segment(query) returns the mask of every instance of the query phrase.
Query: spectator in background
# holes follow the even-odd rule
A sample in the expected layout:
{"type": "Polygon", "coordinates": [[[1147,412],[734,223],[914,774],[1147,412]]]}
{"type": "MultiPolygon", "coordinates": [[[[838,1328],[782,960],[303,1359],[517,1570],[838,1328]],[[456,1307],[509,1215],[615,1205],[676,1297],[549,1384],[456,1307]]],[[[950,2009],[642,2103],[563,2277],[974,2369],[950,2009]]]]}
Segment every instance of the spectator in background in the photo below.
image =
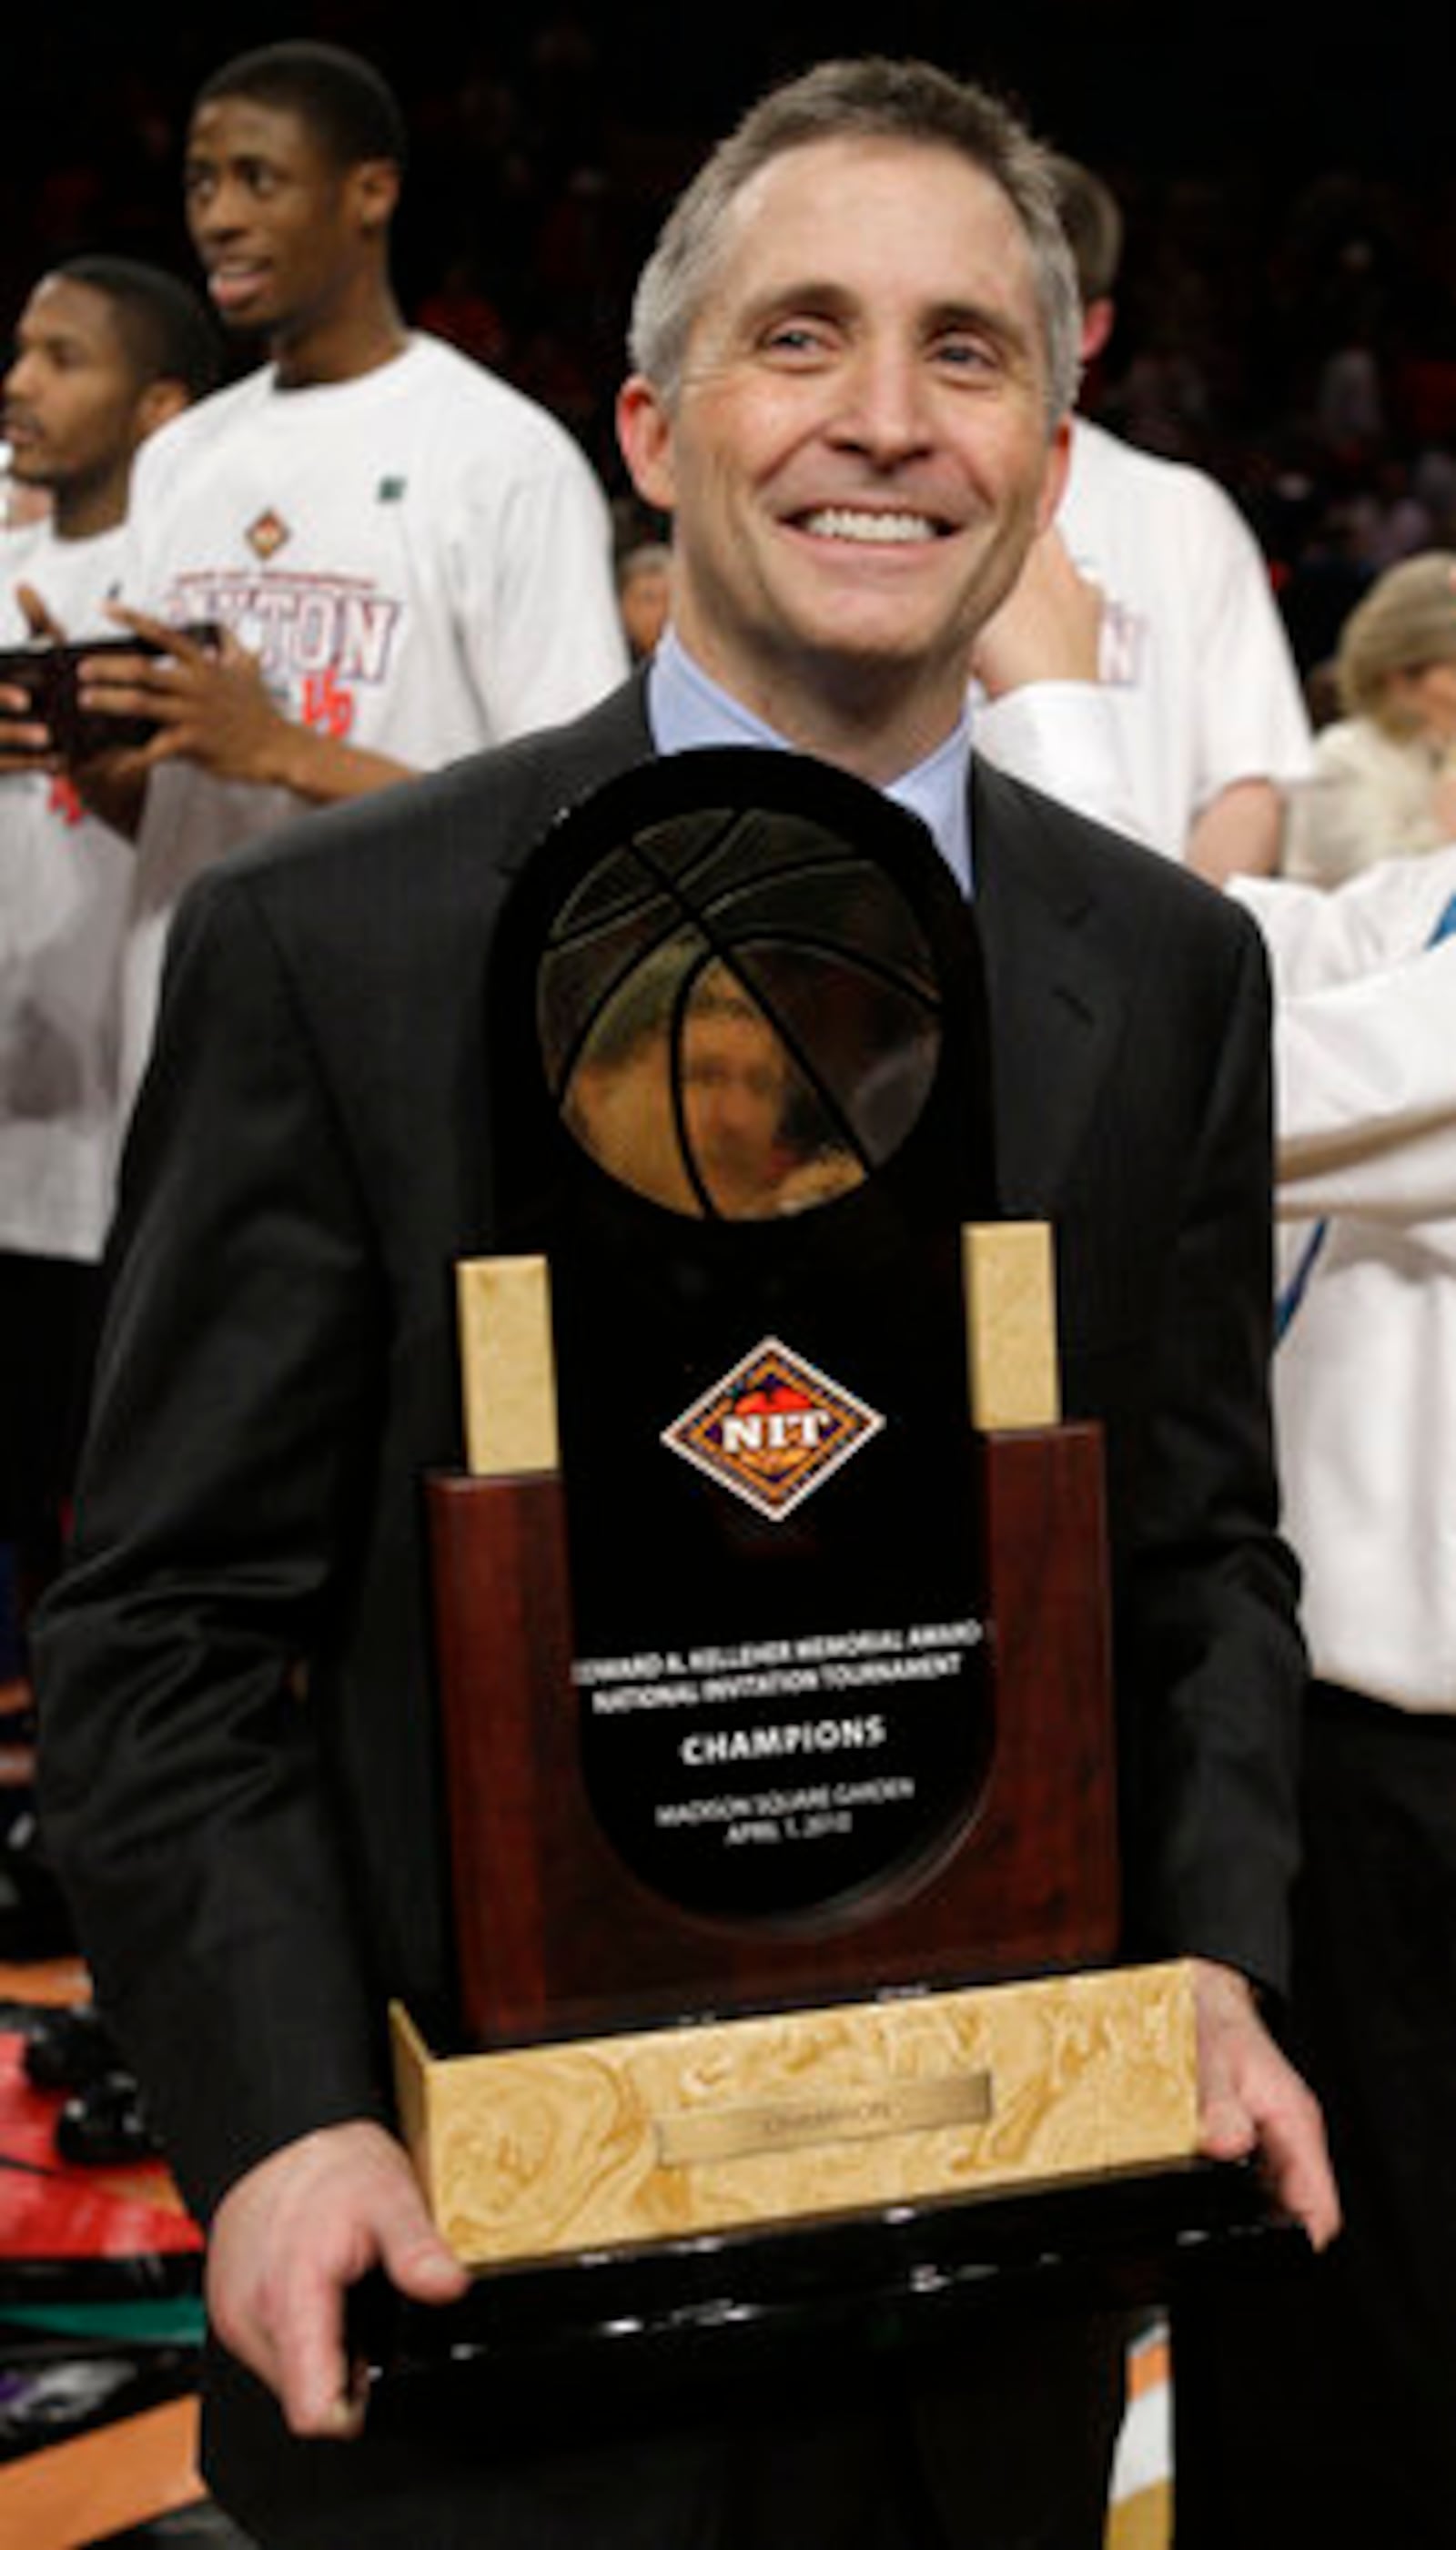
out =
{"type": "Polygon", "coordinates": [[[625,632],[633,663],[649,657],[666,624],[669,609],[671,551],[668,543],[657,539],[632,543],[620,554],[617,566],[618,596],[625,632]]]}
{"type": "MultiPolygon", "coordinates": [[[[54,766],[49,731],[36,719],[27,690],[0,689],[0,1534],[15,1541],[20,1619],[57,1565],[96,1312],[99,1260],[111,1203],[117,1039],[117,977],[133,862],[131,845],[86,811],[54,766]]],[[[206,309],[172,274],[131,260],[101,255],[74,259],[40,278],[22,310],[4,387],[3,424],[15,483],[47,500],[40,519],[0,535],[0,641],[24,644],[44,627],[37,588],[70,629],[98,634],[119,584],[133,460],[147,439],[217,381],[221,357],[206,309]]]]}
{"type": "Polygon", "coordinates": [[[1384,572],[1350,613],[1341,633],[1333,670],[1343,716],[1322,728],[1315,739],[1312,777],[1291,795],[1286,845],[1286,870],[1294,880],[1330,887],[1386,857],[1421,853],[1456,839],[1456,551],[1434,550],[1402,561],[1384,572]]]}
{"type": "Polygon", "coordinates": [[[305,807],[354,795],[575,713],[612,685],[625,667],[605,496],[579,447],[556,419],[456,349],[404,327],[392,286],[388,248],[407,147],[396,101],[372,65],[336,47],[299,41],[267,47],[232,61],[206,81],[192,113],[184,165],[188,225],[217,312],[230,333],[265,343],[269,361],[220,393],[149,449],[135,486],[125,576],[126,626],[170,647],[164,663],[138,656],[98,670],[95,705],[159,722],[154,740],[105,771],[106,802],[137,834],[137,864],[124,980],[122,1098],[129,1099],[148,1044],[166,928],[181,885],[224,850],[305,807]],[[174,623],[220,622],[221,649],[175,636],[174,623]]]}
{"type": "MultiPolygon", "coordinates": [[[[1035,603],[1034,643],[1049,645],[1048,671],[1064,678],[1091,662],[1108,693],[1104,711],[1116,733],[1125,790],[1110,813],[1138,836],[1218,883],[1236,871],[1267,872],[1278,863],[1284,787],[1309,769],[1310,721],[1263,558],[1251,531],[1226,493],[1201,470],[1131,447],[1080,413],[1074,420],[1070,473],[1050,539],[1030,560],[1030,574],[1046,588],[1035,603]],[[1059,591],[1085,620],[1085,601],[1049,549],[1064,549],[1084,586],[1093,587],[1102,604],[1093,657],[1069,630],[1063,663],[1046,604],[1059,591]]],[[[1073,247],[1083,301],[1083,360],[1092,363],[1111,336],[1123,232],[1119,208],[1102,180],[1069,157],[1056,160],[1062,216],[1073,247]]],[[[1046,787],[1056,782],[1021,758],[1018,737],[1002,738],[1003,669],[985,654],[973,667],[990,698],[976,732],[988,757],[1046,787]]]]}

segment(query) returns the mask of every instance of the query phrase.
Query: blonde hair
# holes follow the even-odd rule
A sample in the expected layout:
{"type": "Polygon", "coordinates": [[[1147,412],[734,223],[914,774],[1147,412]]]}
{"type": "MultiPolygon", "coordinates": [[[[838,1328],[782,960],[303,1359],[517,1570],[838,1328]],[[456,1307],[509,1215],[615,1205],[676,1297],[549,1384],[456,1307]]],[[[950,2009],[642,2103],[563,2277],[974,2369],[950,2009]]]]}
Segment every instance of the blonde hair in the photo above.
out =
{"type": "Polygon", "coordinates": [[[1419,673],[1435,663],[1456,661],[1456,551],[1438,550],[1418,553],[1388,569],[1348,616],[1341,634],[1335,667],[1340,702],[1347,714],[1369,718],[1393,734],[1407,731],[1410,721],[1390,687],[1398,675],[1419,673]]]}

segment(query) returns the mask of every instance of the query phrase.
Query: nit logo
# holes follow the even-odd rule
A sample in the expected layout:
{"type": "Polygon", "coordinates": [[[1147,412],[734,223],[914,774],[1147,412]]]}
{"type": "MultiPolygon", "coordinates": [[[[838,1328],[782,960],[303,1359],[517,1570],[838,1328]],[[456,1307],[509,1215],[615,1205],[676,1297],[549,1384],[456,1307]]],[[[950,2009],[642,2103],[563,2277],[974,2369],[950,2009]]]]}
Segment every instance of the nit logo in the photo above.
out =
{"type": "Polygon", "coordinates": [[[765,1339],[662,1433],[661,1442],[773,1520],[782,1520],[883,1427],[885,1419],[773,1338],[765,1339]]]}

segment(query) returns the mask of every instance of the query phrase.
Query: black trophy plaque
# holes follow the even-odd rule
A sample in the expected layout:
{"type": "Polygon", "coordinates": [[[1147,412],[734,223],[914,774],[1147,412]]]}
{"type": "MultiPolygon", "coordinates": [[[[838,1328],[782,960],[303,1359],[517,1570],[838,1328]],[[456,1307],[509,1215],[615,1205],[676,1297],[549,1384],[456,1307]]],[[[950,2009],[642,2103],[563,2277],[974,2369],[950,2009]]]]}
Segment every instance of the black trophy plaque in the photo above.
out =
{"type": "Polygon", "coordinates": [[[997,1220],[987,1006],[973,917],[921,824],[857,780],[789,754],[727,749],[656,760],[608,785],[556,824],[518,881],[500,925],[489,985],[498,1264],[540,1270],[558,1449],[531,1468],[430,1481],[464,2042],[493,2048],[1089,1964],[1112,1953],[1116,1917],[1099,1437],[1085,1425],[979,1431],[970,1419],[963,1233],[997,1220]]]}

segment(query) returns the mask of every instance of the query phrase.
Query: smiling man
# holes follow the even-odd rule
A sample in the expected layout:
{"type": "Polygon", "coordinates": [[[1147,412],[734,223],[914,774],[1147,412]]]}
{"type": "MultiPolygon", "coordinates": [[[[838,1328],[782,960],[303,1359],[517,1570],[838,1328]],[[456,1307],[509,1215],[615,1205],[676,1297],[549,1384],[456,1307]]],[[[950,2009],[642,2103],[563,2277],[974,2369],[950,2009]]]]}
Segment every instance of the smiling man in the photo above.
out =
{"type": "Polygon", "coordinates": [[[742,705],[812,748],[878,782],[901,776],[957,727],[970,638],[1011,587],[1031,536],[1056,505],[1068,433],[1049,377],[1029,253],[1019,218],[996,180],[969,167],[959,150],[868,137],[818,142],[760,167],[739,193],[708,302],[682,347],[661,344],[650,281],[638,309],[639,369],[622,394],[622,442],[641,493],[678,519],[672,621],[683,645],[742,705]],[[852,199],[857,218],[825,253],[823,205],[852,199]]]}
{"type": "Polygon", "coordinates": [[[502,893],[560,810],[647,755],[729,742],[818,754],[914,808],[976,904],[988,978],[1003,1209],[1055,1226],[1068,1413],[1106,1427],[1118,1675],[1126,1949],[1197,1960],[1204,2144],[1217,2155],[1254,2152],[1316,2242],[1338,2218],[1316,2109],[1264,2030],[1254,1991],[1283,1983],[1302,1651],[1292,1562],[1277,1534],[1267,1403],[1270,1275],[1268,990],[1253,924],[1200,882],[976,763],[966,713],[966,648],[1055,503],[1076,371],[1076,289],[1044,155],[997,102],[922,63],[828,62],[755,106],[672,212],[638,288],[620,433],[642,497],[673,512],[673,627],[640,677],[580,721],[303,827],[197,882],[178,917],[156,1047],[135,1121],[75,1552],[41,1636],[44,1814],[112,2015],[210,2242],[207,2466],[217,2493],[261,2543],[679,2550],[1099,2550],[1121,2369],[1117,2327],[1071,2311],[942,2330],[933,2346],[818,2342],[786,2368],[744,2353],[658,2398],[603,2360],[564,2392],[532,2363],[364,2390],[345,2343],[344,2296],[371,2267],[424,2303],[461,2290],[395,2134],[382,2037],[387,2000],[437,2008],[451,1988],[445,1829],[436,1759],[420,1476],[460,1459],[450,1267],[505,1243],[491,1202],[483,986],[502,893]]]}
{"type": "Polygon", "coordinates": [[[164,440],[135,479],[124,588],[131,626],[155,638],[165,624],[220,624],[224,646],[170,639],[164,661],[139,657],[97,668],[93,705],[159,722],[154,741],[107,770],[107,802],[137,834],[139,854],[125,981],[123,1089],[131,1091],[146,1056],[166,925],[183,882],[228,847],[310,806],[361,793],[582,710],[619,680],[628,663],[616,603],[607,502],[581,449],[557,419],[455,348],[406,326],[390,278],[390,239],[408,148],[396,101],[373,66],[340,48],[304,42],[270,46],[232,60],[207,80],[192,110],[183,170],[187,223],[217,315],[231,335],[269,357],[164,440]]]}

